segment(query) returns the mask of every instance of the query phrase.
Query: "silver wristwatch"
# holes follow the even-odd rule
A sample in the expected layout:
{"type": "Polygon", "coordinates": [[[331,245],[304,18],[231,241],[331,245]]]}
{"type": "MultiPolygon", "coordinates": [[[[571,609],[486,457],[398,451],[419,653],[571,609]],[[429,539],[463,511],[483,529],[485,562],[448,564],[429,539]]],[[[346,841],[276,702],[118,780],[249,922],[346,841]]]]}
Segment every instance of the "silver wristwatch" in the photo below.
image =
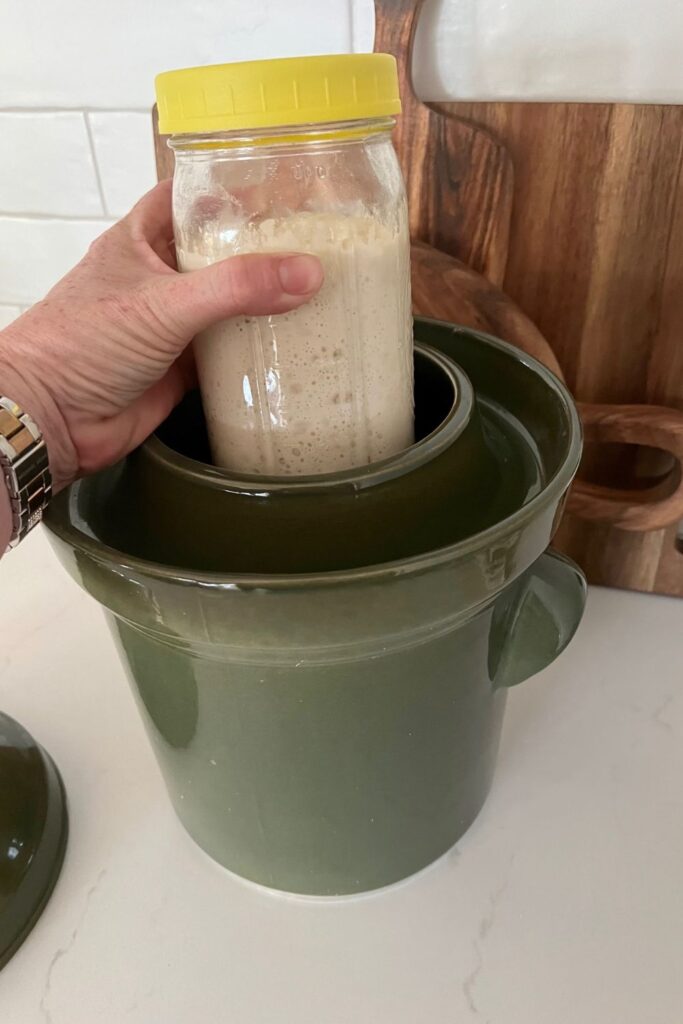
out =
{"type": "Polygon", "coordinates": [[[47,450],[42,434],[32,419],[9,398],[0,396],[0,463],[8,489],[12,512],[12,535],[8,548],[14,548],[40,520],[52,494],[52,483],[47,450]]]}

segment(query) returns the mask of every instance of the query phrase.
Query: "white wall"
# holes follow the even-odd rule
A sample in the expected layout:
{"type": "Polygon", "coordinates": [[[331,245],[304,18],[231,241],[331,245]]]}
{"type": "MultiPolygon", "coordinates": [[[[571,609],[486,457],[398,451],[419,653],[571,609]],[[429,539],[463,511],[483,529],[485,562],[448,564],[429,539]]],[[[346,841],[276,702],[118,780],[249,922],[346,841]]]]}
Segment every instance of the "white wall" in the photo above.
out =
{"type": "Polygon", "coordinates": [[[430,99],[568,100],[683,103],[683,0],[426,0],[418,31],[414,77],[419,94],[430,99]]]}
{"type": "MultiPolygon", "coordinates": [[[[90,242],[155,182],[150,113],[155,73],[166,68],[231,60],[348,51],[354,48],[353,4],[343,0],[141,0],[0,0],[0,215],[0,328],[42,295],[82,254],[90,242]]],[[[372,21],[365,6],[366,37],[372,39],[372,21]]]]}
{"type": "MultiPolygon", "coordinates": [[[[0,0],[0,328],[40,296],[78,259],[91,240],[120,215],[155,181],[149,116],[155,72],[171,67],[242,59],[371,49],[374,31],[373,0],[138,0],[0,0]]],[[[683,102],[683,0],[562,0],[427,0],[418,32],[413,78],[424,98],[577,98],[683,102]]]]}

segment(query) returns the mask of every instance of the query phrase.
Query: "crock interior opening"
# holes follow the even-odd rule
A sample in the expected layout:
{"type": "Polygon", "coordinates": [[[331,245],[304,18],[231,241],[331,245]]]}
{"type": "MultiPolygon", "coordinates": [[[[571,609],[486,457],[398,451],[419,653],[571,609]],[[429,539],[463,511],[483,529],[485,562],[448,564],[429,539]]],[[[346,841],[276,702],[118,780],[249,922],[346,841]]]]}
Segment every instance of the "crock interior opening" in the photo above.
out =
{"type": "MultiPolygon", "coordinates": [[[[453,380],[436,361],[417,349],[414,354],[415,380],[415,443],[422,441],[439,428],[453,409],[457,397],[453,380]]],[[[206,465],[212,465],[212,460],[207,429],[199,390],[192,390],[185,397],[156,431],[156,437],[167,447],[184,457],[206,465]]]]}
{"type": "MultiPolygon", "coordinates": [[[[410,470],[400,476],[371,469],[373,487],[358,486],[359,471],[351,471],[352,479],[331,489],[324,477],[312,478],[310,487],[266,487],[260,486],[224,485],[228,473],[174,453],[158,438],[114,467],[81,481],[54,501],[48,518],[58,535],[91,548],[95,542],[124,562],[141,559],[148,566],[171,567],[194,574],[215,574],[232,579],[289,578],[288,574],[309,577],[368,566],[395,565],[413,557],[450,558],[480,542],[490,543],[490,528],[498,528],[505,537],[522,516],[536,515],[566,485],[578,462],[580,440],[578,424],[566,391],[548,372],[500,341],[451,325],[417,319],[416,341],[441,360],[435,376],[449,375],[449,360],[464,368],[472,385],[467,404],[472,413],[466,428],[440,450],[437,443],[459,416],[462,403],[460,371],[455,372],[456,403],[444,426],[391,462],[403,462],[409,453],[410,470]],[[300,547],[312,540],[319,549],[314,559],[300,547]],[[421,458],[420,451],[437,446],[436,458],[421,458]],[[205,484],[216,477],[215,501],[205,484]],[[340,551],[340,539],[349,550],[340,551]]],[[[423,433],[440,418],[437,401],[426,402],[432,420],[417,428],[423,433]]]]}

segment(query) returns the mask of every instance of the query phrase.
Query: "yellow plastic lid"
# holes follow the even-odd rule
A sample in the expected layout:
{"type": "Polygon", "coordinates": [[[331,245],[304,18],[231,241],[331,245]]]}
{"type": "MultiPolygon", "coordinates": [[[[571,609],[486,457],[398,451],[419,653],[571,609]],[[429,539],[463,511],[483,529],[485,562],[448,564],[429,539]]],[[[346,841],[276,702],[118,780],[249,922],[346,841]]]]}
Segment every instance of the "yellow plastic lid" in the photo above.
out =
{"type": "Polygon", "coordinates": [[[160,134],[196,134],[353,120],[395,115],[401,111],[396,62],[392,55],[372,53],[336,55],[254,61],[188,68],[163,72],[155,78],[160,134]]]}

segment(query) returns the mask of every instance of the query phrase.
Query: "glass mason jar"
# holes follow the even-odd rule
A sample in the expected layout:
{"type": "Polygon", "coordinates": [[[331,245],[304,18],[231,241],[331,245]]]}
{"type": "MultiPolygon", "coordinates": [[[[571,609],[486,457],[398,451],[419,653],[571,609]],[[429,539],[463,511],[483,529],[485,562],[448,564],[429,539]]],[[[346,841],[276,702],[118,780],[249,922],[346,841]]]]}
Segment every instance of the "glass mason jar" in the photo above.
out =
{"type": "Polygon", "coordinates": [[[408,227],[405,189],[390,135],[400,105],[395,60],[388,55],[368,54],[252,62],[168,72],[156,78],[161,127],[175,153],[173,204],[178,269],[189,272],[235,254],[279,251],[315,253],[321,260],[325,276],[320,292],[307,303],[290,313],[225,320],[201,333],[194,342],[199,378],[214,462],[235,472],[273,476],[322,474],[372,463],[401,451],[413,442],[413,369],[408,227]]]}

